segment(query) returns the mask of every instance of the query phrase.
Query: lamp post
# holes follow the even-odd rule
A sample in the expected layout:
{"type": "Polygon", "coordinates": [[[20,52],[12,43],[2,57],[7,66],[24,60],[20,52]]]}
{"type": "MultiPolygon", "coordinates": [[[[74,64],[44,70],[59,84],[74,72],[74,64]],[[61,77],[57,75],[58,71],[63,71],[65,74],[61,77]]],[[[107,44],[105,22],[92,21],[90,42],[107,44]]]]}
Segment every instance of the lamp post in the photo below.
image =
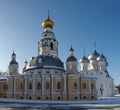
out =
{"type": "Polygon", "coordinates": [[[101,101],[102,99],[103,91],[104,91],[102,83],[100,89],[101,97],[101,101]]]}

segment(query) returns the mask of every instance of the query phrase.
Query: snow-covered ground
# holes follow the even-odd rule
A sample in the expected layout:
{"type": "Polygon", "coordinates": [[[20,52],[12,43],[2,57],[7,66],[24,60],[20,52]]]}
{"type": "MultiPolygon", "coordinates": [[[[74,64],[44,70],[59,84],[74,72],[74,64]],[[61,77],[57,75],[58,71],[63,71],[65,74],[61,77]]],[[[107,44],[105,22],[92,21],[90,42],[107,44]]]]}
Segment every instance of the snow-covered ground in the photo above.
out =
{"type": "Polygon", "coordinates": [[[22,108],[20,107],[25,108],[68,108],[66,109],[73,108],[99,108],[99,109],[106,108],[104,109],[113,108],[120,108],[120,96],[117,96],[113,97],[107,97],[102,98],[102,101],[101,99],[95,100],[90,100],[74,101],[53,101],[49,100],[45,101],[37,100],[24,100],[8,99],[2,99],[1,97],[0,102],[0,107],[5,107],[22,108]]]}

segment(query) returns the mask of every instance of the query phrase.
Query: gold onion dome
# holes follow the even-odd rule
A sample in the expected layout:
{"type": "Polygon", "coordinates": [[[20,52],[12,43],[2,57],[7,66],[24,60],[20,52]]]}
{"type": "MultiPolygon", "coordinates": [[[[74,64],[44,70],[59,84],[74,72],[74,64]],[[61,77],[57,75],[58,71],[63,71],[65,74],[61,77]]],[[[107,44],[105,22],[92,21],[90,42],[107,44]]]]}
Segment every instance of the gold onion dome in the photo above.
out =
{"type": "Polygon", "coordinates": [[[54,24],[54,23],[50,18],[49,14],[48,13],[47,19],[45,21],[44,20],[42,24],[43,28],[48,27],[49,27],[53,28],[54,24]]]}

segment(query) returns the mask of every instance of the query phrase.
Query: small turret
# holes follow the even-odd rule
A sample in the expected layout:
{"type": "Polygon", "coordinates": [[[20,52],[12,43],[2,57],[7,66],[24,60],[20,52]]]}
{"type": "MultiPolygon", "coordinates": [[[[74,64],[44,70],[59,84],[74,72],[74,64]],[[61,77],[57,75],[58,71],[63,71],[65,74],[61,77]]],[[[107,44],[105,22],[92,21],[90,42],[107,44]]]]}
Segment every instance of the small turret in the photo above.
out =
{"type": "Polygon", "coordinates": [[[89,62],[88,58],[84,55],[82,59],[80,59],[81,71],[87,71],[88,70],[88,66],[89,62]]]}
{"type": "Polygon", "coordinates": [[[66,61],[66,71],[69,72],[76,73],[78,71],[77,68],[77,63],[78,63],[76,58],[74,56],[74,49],[71,47],[69,51],[69,56],[66,61]]]}
{"type": "Polygon", "coordinates": [[[98,69],[102,71],[107,70],[107,67],[108,65],[106,57],[102,54],[97,58],[98,64],[98,69]]]}
{"type": "Polygon", "coordinates": [[[97,58],[101,55],[95,50],[94,51],[94,52],[88,56],[88,58],[90,62],[89,66],[89,70],[94,70],[92,69],[97,70],[98,70],[97,58]]]}
{"type": "Polygon", "coordinates": [[[25,70],[26,68],[28,63],[26,59],[25,61],[23,71],[23,75],[25,70]]]}
{"type": "Polygon", "coordinates": [[[16,60],[16,53],[15,55],[14,50],[11,57],[11,60],[8,67],[8,75],[17,74],[18,74],[18,70],[19,66],[17,61],[16,60]]]}

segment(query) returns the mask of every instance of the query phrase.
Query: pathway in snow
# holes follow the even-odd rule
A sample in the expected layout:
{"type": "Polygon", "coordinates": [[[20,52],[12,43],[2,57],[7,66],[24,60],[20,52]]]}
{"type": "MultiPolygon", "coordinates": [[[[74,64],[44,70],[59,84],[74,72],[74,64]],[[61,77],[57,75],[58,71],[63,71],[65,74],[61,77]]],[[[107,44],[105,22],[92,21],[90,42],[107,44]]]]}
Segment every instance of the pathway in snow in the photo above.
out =
{"type": "Polygon", "coordinates": [[[117,109],[119,108],[120,110],[120,96],[116,96],[114,97],[109,97],[96,100],[91,100],[85,101],[87,100],[81,101],[53,101],[47,100],[49,101],[31,100],[24,100],[8,99],[0,99],[0,107],[3,108],[1,107],[16,108],[40,108],[45,109],[50,108],[55,109],[59,108],[60,109],[80,108],[84,108],[91,109],[91,108],[98,109],[104,109],[102,108],[106,109],[117,108],[117,109]]]}

